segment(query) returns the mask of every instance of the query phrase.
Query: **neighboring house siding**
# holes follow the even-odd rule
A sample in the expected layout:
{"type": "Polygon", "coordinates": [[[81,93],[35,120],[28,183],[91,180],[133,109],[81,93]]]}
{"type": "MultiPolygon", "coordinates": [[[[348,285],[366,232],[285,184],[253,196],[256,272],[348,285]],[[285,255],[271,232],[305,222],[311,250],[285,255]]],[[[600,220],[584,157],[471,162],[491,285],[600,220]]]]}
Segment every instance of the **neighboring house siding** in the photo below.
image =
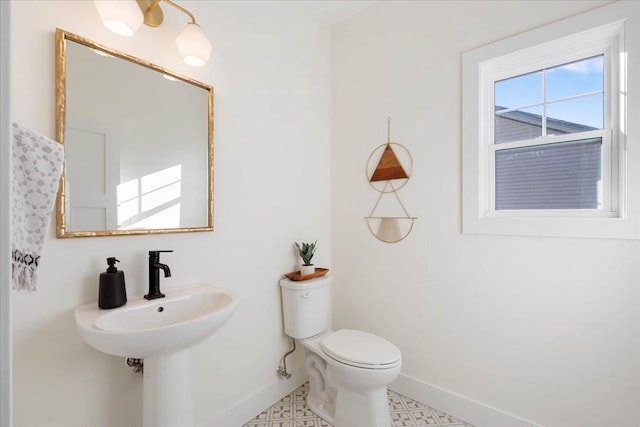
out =
{"type": "MultiPolygon", "coordinates": [[[[558,209],[598,209],[601,177],[601,140],[597,138],[586,141],[552,144],[495,151],[495,210],[558,209]]],[[[495,143],[533,139],[541,136],[541,116],[519,111],[513,111],[502,115],[496,115],[495,124],[495,143]]],[[[547,134],[562,134],[588,131],[594,128],[547,117],[547,134]]]]}
{"type": "Polygon", "coordinates": [[[597,209],[599,200],[599,184],[601,180],[601,140],[597,138],[585,142],[577,143],[564,143],[503,150],[496,152],[495,172],[496,176],[495,204],[496,210],[552,209],[597,209]]]}

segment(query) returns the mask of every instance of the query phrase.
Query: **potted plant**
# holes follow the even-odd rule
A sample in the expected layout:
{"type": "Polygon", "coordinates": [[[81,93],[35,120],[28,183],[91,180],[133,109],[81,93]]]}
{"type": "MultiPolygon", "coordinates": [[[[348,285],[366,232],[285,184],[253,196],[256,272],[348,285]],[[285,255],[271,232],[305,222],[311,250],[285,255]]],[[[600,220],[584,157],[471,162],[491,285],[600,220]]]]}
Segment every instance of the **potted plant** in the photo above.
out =
{"type": "Polygon", "coordinates": [[[299,245],[296,241],[295,245],[303,262],[300,267],[300,272],[301,276],[306,276],[315,273],[315,268],[313,264],[311,264],[311,260],[314,254],[316,248],[317,240],[313,243],[302,243],[299,245]]]}

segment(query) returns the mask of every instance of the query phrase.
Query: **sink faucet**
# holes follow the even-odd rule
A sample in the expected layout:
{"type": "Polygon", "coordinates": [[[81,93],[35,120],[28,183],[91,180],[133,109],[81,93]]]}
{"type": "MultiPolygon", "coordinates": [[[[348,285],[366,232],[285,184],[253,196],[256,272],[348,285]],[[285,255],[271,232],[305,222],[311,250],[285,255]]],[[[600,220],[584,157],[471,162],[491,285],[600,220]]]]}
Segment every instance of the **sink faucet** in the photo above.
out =
{"type": "Polygon", "coordinates": [[[166,297],[160,292],[159,279],[160,277],[159,272],[161,268],[164,273],[164,277],[171,277],[171,272],[169,266],[159,262],[161,252],[173,252],[173,250],[158,250],[154,251],[149,251],[149,293],[143,297],[149,300],[166,297]]]}

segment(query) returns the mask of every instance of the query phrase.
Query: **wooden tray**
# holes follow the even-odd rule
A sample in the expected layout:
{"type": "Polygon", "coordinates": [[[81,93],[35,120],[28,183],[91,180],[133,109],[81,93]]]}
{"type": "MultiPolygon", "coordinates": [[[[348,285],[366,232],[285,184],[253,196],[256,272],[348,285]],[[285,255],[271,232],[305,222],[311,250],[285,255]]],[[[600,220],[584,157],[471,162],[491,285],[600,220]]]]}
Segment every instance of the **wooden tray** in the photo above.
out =
{"type": "Polygon", "coordinates": [[[289,279],[293,281],[302,281],[311,279],[319,277],[326,275],[329,271],[329,269],[323,268],[315,268],[315,272],[313,274],[302,276],[299,271],[292,272],[284,275],[289,279]]]}

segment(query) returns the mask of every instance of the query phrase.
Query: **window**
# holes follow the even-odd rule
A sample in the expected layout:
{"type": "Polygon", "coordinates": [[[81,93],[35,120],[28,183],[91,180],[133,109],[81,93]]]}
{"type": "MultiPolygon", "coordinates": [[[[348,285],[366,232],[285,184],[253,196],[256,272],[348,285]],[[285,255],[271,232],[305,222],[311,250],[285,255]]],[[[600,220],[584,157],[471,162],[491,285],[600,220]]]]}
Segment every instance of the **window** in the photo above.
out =
{"type": "Polygon", "coordinates": [[[610,61],[604,53],[598,55],[493,82],[493,108],[481,114],[492,114],[493,137],[489,144],[490,152],[489,211],[522,210],[591,210],[610,211],[616,208],[609,203],[611,186],[602,187],[604,182],[609,183],[617,165],[602,165],[608,159],[602,154],[611,150],[609,117],[605,130],[604,83],[610,72],[605,73],[605,65],[610,61]]]}
{"type": "Polygon", "coordinates": [[[629,139],[626,128],[627,102],[626,84],[629,73],[626,60],[629,48],[637,49],[637,40],[631,43],[629,19],[637,20],[639,5],[622,3],[608,6],[467,52],[463,56],[463,227],[465,232],[499,234],[560,235],[587,237],[629,237],[629,229],[638,229],[637,225],[619,225],[629,220],[627,150],[629,139]]]}
{"type": "Polygon", "coordinates": [[[494,132],[494,143],[502,143],[542,137],[548,135],[556,135],[602,129],[604,117],[604,54],[593,57],[494,82],[494,105],[495,111],[494,132]]]}

